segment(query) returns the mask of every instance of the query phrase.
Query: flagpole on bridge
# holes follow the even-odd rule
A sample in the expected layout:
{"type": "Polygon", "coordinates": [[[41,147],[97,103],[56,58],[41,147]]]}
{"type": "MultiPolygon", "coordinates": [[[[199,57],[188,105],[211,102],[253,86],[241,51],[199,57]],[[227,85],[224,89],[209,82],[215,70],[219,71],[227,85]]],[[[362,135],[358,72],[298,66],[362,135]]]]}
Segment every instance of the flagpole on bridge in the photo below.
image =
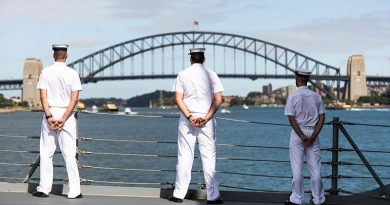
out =
{"type": "Polygon", "coordinates": [[[196,29],[199,25],[199,22],[196,20],[194,20],[193,23],[193,31],[198,30],[196,29]]]}

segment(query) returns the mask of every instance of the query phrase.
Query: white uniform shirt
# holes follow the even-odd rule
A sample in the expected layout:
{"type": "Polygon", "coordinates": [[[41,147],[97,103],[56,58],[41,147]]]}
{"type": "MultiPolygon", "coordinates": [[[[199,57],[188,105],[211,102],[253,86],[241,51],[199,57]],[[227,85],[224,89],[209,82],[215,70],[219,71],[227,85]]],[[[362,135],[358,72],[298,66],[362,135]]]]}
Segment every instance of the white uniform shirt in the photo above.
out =
{"type": "Polygon", "coordinates": [[[214,93],[222,92],[223,88],[222,84],[219,78],[216,73],[204,67],[203,64],[195,63],[189,67],[179,73],[173,87],[173,91],[183,93],[183,100],[187,107],[190,113],[196,113],[207,114],[208,111],[213,101],[214,93]]]}
{"type": "Polygon", "coordinates": [[[298,125],[307,126],[315,126],[318,120],[318,115],[325,113],[325,107],[322,100],[321,96],[317,94],[311,90],[306,86],[300,86],[296,92],[289,96],[286,103],[284,115],[295,116],[298,125]]]}
{"type": "Polygon", "coordinates": [[[66,107],[69,105],[71,98],[71,91],[82,90],[82,88],[78,72],[75,70],[69,67],[63,62],[55,62],[54,64],[42,70],[37,87],[38,89],[42,89],[47,90],[47,100],[50,107],[66,107]]]}

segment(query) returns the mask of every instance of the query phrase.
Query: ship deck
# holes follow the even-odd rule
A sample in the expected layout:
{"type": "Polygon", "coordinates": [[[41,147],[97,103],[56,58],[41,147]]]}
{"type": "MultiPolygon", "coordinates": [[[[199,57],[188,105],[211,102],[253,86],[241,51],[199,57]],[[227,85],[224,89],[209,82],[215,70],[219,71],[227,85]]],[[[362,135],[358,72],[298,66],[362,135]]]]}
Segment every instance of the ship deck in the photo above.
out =
{"type": "MultiPolygon", "coordinates": [[[[12,204],[25,205],[49,204],[64,205],[74,204],[77,205],[108,205],[106,204],[115,205],[133,204],[140,205],[171,205],[176,203],[160,198],[133,197],[115,196],[104,196],[84,195],[83,199],[78,199],[68,200],[65,196],[51,195],[47,198],[41,198],[33,197],[28,193],[8,193],[0,192],[0,205],[8,205],[12,204]]],[[[271,205],[284,204],[282,203],[253,202],[226,201],[225,200],[224,204],[245,205],[250,205],[254,204],[261,205],[271,205]]],[[[190,205],[195,205],[206,204],[205,200],[184,200],[184,203],[178,203],[176,204],[190,205]]]]}
{"type": "MultiPolygon", "coordinates": [[[[172,194],[172,188],[153,188],[131,187],[102,186],[82,185],[81,189],[84,197],[80,199],[67,199],[65,194],[68,189],[67,185],[55,184],[48,198],[39,198],[31,195],[36,189],[37,184],[27,183],[14,183],[0,182],[0,205],[14,205],[12,204],[23,205],[50,204],[63,205],[73,204],[88,205],[112,205],[133,204],[146,205],[151,204],[167,205],[171,204],[195,205],[206,204],[205,196],[206,196],[205,190],[194,190],[190,189],[183,203],[176,203],[168,201],[166,198],[172,194]]],[[[288,193],[245,192],[231,191],[221,191],[221,194],[224,199],[224,204],[245,205],[250,205],[254,204],[261,205],[276,205],[283,204],[288,197],[288,193]]],[[[388,198],[379,199],[361,196],[332,196],[326,195],[327,199],[326,204],[331,204],[366,205],[370,204],[383,205],[388,205],[388,198]]],[[[389,184],[386,188],[390,188],[389,184]]]]}

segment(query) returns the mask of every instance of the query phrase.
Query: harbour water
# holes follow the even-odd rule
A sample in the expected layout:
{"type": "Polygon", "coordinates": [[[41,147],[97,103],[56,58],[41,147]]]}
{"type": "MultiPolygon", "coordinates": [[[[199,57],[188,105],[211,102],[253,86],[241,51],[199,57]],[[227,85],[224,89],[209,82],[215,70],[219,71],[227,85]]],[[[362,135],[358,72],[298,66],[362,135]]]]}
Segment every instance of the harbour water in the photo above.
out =
{"type": "MultiPolygon", "coordinates": [[[[174,182],[177,150],[176,144],[167,142],[176,142],[178,117],[179,113],[177,109],[163,109],[133,108],[131,109],[141,115],[169,116],[164,118],[127,116],[123,115],[100,115],[83,113],[79,114],[79,135],[99,139],[126,140],[136,140],[132,142],[103,140],[83,141],[79,142],[79,150],[94,152],[96,154],[80,154],[79,159],[80,165],[89,165],[95,167],[80,169],[81,178],[95,180],[102,184],[125,186],[146,186],[159,187],[168,186],[157,183],[174,182]],[[140,141],[155,141],[153,142],[138,142],[140,141]],[[109,183],[107,181],[124,183],[109,183]]],[[[222,190],[236,190],[245,189],[250,190],[289,191],[291,171],[289,162],[288,147],[290,129],[287,119],[283,114],[283,108],[230,108],[230,114],[218,113],[217,141],[219,145],[217,151],[217,166],[222,190]],[[232,121],[223,118],[280,124],[282,125],[272,125],[232,121]],[[249,145],[254,147],[227,146],[222,144],[249,145]]],[[[390,184],[390,163],[389,150],[390,128],[352,125],[344,125],[360,149],[367,150],[384,151],[388,153],[363,152],[368,161],[377,166],[373,167],[385,184],[390,184]]],[[[0,177],[24,177],[27,173],[29,167],[21,166],[7,166],[3,163],[18,163],[23,164],[35,162],[39,154],[34,153],[23,153],[7,152],[3,150],[24,151],[39,150],[39,140],[27,138],[0,137],[1,162],[0,177]]],[[[0,115],[0,135],[15,136],[39,136],[42,113],[19,111],[0,115]]],[[[390,109],[379,109],[377,110],[328,110],[326,117],[326,122],[331,121],[333,117],[338,117],[343,121],[368,124],[390,125],[390,109]]],[[[345,176],[353,176],[358,178],[342,178],[339,182],[339,187],[352,192],[358,192],[373,189],[378,187],[365,167],[360,165],[341,165],[339,169],[339,174],[345,176]]],[[[332,125],[325,125],[320,137],[322,148],[330,148],[332,144],[332,125]]],[[[355,152],[340,152],[340,161],[362,164],[355,152]]],[[[66,178],[65,168],[55,168],[55,178],[66,178]]],[[[193,172],[192,182],[197,183],[203,182],[201,172],[193,172]]],[[[322,171],[323,177],[331,175],[331,166],[324,163],[322,171]]],[[[322,162],[331,162],[331,153],[327,151],[322,151],[322,162]]],[[[340,147],[347,148],[351,147],[340,132],[340,147]]],[[[193,171],[201,171],[200,159],[195,159],[193,171]]],[[[55,164],[63,164],[62,156],[55,155],[55,164]]],[[[324,178],[325,188],[330,188],[330,178],[324,178]]],[[[309,191],[309,179],[305,179],[305,189],[309,191]]],[[[32,178],[39,178],[38,170],[32,178]]],[[[0,181],[12,181],[4,178],[0,181]]],[[[305,169],[305,176],[309,175],[305,169]]],[[[199,187],[198,184],[191,186],[199,187]]]]}

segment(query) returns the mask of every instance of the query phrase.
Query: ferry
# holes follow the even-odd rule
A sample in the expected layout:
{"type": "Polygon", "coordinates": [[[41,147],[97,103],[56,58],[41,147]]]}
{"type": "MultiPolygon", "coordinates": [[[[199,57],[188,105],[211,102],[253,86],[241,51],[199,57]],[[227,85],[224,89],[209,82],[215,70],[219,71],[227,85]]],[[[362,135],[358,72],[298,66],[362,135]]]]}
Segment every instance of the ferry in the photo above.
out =
{"type": "Polygon", "coordinates": [[[101,109],[101,111],[106,111],[113,112],[118,111],[118,106],[114,103],[109,102],[105,104],[104,103],[101,109]]]}
{"type": "Polygon", "coordinates": [[[83,102],[79,101],[78,100],[76,107],[77,105],[77,110],[85,110],[86,108],[85,104],[83,102]]]}

